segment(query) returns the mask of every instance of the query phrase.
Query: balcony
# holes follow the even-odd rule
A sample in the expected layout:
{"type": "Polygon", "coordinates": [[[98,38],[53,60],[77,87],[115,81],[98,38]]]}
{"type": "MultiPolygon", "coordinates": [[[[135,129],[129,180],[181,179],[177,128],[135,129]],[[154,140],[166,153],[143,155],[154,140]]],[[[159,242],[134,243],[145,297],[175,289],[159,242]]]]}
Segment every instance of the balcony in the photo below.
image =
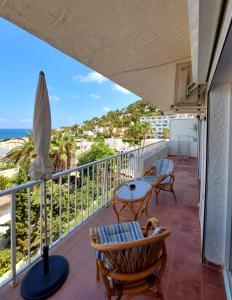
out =
{"type": "MultiPolygon", "coordinates": [[[[98,196],[89,197],[87,207],[81,206],[80,215],[75,212],[73,220],[70,214],[72,207],[68,205],[68,224],[66,229],[59,224],[59,236],[55,242],[51,230],[50,233],[51,253],[64,255],[68,259],[70,267],[70,273],[63,287],[49,299],[105,299],[104,283],[95,281],[95,261],[92,250],[90,247],[88,233],[89,227],[116,223],[116,218],[110,204],[110,196],[114,185],[128,179],[135,177],[141,173],[142,163],[146,164],[157,155],[167,150],[164,141],[161,144],[151,145],[108,159],[54,175],[53,182],[58,179],[59,185],[63,187],[61,178],[68,175],[67,183],[68,193],[68,202],[70,198],[70,174],[74,172],[85,173],[88,181],[81,184],[82,192],[84,184],[89,189],[93,181],[94,169],[98,171],[99,181],[96,186],[98,196]],[[115,168],[108,168],[113,164],[115,168]]],[[[197,175],[197,159],[183,159],[171,157],[177,161],[175,190],[178,202],[174,202],[171,193],[161,193],[159,206],[154,205],[154,199],[151,199],[147,217],[145,214],[139,221],[143,224],[148,216],[156,216],[161,223],[171,229],[171,235],[167,240],[168,262],[162,284],[165,298],[174,300],[195,299],[205,300],[209,299],[220,300],[226,299],[221,271],[213,266],[202,265],[201,260],[200,230],[198,214],[199,186],[197,175]]],[[[14,289],[10,284],[5,284],[0,291],[1,300],[20,299],[20,283],[25,272],[20,272],[19,265],[13,265],[8,280],[13,280],[16,285],[14,289]]],[[[32,259],[30,240],[28,241],[28,255],[25,259],[27,268],[40,254],[40,250],[32,259]]],[[[149,292],[145,295],[133,297],[133,299],[155,299],[149,292]]],[[[25,188],[32,193],[33,185],[41,185],[41,182],[35,182],[19,188],[25,188]]],[[[18,190],[12,190],[11,193],[13,202],[18,190]]],[[[77,185],[75,180],[73,193],[76,193],[77,185]]],[[[12,224],[12,235],[14,239],[14,224],[12,224]]],[[[95,194],[88,189],[89,196],[95,194]]],[[[62,189],[60,189],[60,199],[62,200],[62,189]]],[[[15,249],[11,249],[13,255],[15,255],[15,249]]]]}

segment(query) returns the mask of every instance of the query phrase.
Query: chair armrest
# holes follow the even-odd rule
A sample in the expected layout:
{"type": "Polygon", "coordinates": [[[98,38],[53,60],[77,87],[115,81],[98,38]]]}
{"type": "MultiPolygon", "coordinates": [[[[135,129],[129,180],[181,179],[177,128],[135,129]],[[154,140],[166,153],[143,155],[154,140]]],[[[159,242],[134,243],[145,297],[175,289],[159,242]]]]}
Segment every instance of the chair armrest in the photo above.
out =
{"type": "Polygon", "coordinates": [[[146,168],[144,172],[144,176],[151,174],[149,175],[155,175],[156,171],[155,173],[155,167],[151,166],[153,167],[150,167],[146,168]]]}
{"type": "Polygon", "coordinates": [[[90,227],[89,232],[90,243],[94,243],[98,244],[100,243],[98,234],[97,229],[98,228],[93,227],[95,228],[91,228],[90,227]]]}
{"type": "Polygon", "coordinates": [[[150,217],[152,218],[149,218],[146,222],[145,226],[143,226],[141,227],[143,231],[144,237],[147,237],[148,235],[149,230],[153,230],[159,226],[159,221],[154,217],[150,217]]]}
{"type": "Polygon", "coordinates": [[[174,178],[174,174],[172,171],[171,173],[158,177],[158,180],[157,180],[155,185],[158,186],[162,181],[168,177],[170,177],[174,178]]]}

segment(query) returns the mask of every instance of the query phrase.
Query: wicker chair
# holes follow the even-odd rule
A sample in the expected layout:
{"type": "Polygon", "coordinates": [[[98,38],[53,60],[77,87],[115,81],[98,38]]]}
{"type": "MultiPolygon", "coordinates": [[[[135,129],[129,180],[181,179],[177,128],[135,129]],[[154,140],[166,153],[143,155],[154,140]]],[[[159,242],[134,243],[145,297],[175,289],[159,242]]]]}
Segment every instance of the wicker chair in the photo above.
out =
{"type": "Polygon", "coordinates": [[[156,199],[156,203],[158,206],[158,196],[161,190],[170,192],[174,195],[174,200],[177,201],[177,199],[174,190],[174,182],[175,180],[174,173],[176,166],[175,162],[169,159],[165,159],[164,158],[154,161],[153,166],[146,169],[143,176],[138,179],[144,180],[152,185],[153,192],[155,193],[156,199]]]}
{"type": "MultiPolygon", "coordinates": [[[[121,299],[122,295],[135,295],[140,294],[151,288],[156,288],[155,294],[163,299],[163,295],[161,287],[161,279],[166,265],[167,255],[165,243],[165,239],[170,234],[169,230],[163,227],[161,233],[150,235],[149,231],[158,228],[158,221],[154,217],[147,220],[145,227],[140,227],[143,237],[142,239],[135,240],[127,242],[112,242],[101,244],[100,241],[99,232],[97,228],[90,228],[90,238],[91,246],[98,254],[98,258],[96,262],[97,270],[97,280],[99,280],[99,271],[102,277],[106,290],[107,300],[110,300],[112,296],[117,296],[117,299],[121,299]],[[99,252],[101,257],[99,259],[99,252]]],[[[114,225],[117,226],[122,226],[122,223],[114,225]]],[[[140,223],[136,222],[130,222],[133,223],[140,223]]]]}

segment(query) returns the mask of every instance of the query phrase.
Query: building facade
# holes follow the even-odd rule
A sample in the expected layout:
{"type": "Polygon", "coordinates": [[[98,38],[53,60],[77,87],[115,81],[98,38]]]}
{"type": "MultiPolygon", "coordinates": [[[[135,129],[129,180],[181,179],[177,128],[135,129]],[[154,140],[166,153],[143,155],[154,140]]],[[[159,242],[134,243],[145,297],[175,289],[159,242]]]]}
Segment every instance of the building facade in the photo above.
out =
{"type": "Polygon", "coordinates": [[[154,129],[155,135],[156,136],[161,136],[163,132],[164,128],[168,128],[169,130],[170,124],[170,116],[166,116],[167,115],[163,116],[144,116],[140,118],[140,122],[143,123],[150,123],[152,128],[154,129]]]}

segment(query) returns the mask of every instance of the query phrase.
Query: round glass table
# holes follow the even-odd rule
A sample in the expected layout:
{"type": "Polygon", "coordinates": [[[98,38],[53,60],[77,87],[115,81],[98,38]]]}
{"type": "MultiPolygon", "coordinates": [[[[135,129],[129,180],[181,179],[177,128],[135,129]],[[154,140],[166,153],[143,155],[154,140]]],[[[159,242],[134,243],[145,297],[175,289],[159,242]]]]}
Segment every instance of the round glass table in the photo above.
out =
{"type": "Polygon", "coordinates": [[[152,192],[152,186],[148,183],[144,181],[140,180],[134,180],[136,181],[131,181],[123,184],[114,190],[112,205],[113,203],[113,208],[117,217],[118,223],[121,221],[131,221],[136,220],[142,215],[144,211],[147,213],[147,208],[152,192]]]}

